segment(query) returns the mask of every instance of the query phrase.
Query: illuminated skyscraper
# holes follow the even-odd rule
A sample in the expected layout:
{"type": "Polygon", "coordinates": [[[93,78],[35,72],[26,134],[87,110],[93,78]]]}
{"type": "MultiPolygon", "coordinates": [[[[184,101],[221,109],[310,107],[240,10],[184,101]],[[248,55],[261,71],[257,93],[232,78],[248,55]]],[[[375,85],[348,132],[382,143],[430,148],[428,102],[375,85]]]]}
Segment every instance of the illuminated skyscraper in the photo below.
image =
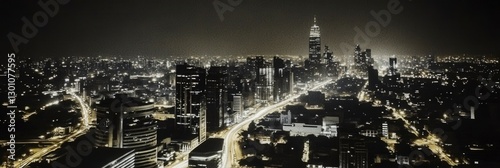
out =
{"type": "Polygon", "coordinates": [[[233,112],[238,116],[246,115],[247,114],[243,114],[243,102],[241,93],[234,93],[230,96],[232,97],[231,106],[233,112]]]}
{"type": "Polygon", "coordinates": [[[257,56],[259,57],[256,57],[256,85],[255,98],[257,102],[264,103],[269,102],[267,101],[272,100],[273,90],[274,74],[272,64],[264,60],[265,59],[261,56],[257,56]]]}
{"type": "Polygon", "coordinates": [[[321,61],[321,48],[320,31],[320,27],[316,25],[316,17],[314,17],[314,24],[311,28],[310,30],[309,43],[309,60],[315,63],[320,63],[321,61]]]}
{"type": "Polygon", "coordinates": [[[152,103],[145,102],[138,98],[128,97],[124,94],[118,94],[112,99],[107,99],[101,100],[97,106],[97,123],[100,123],[97,127],[95,136],[96,140],[96,146],[102,147],[121,148],[130,148],[135,150],[135,159],[134,163],[135,167],[144,168],[152,168],[157,167],[157,153],[156,149],[157,139],[157,125],[152,116],[154,111],[154,107],[152,103]]]}
{"type": "Polygon", "coordinates": [[[354,66],[352,67],[352,71],[361,77],[365,78],[369,76],[370,66],[372,66],[373,62],[373,60],[371,57],[371,49],[367,49],[364,51],[362,51],[360,46],[358,45],[356,45],[356,47],[354,51],[354,66]]]}
{"type": "Polygon", "coordinates": [[[353,73],[357,74],[361,74],[359,73],[362,72],[363,56],[363,52],[362,54],[361,49],[359,45],[356,45],[356,47],[354,51],[354,66],[351,68],[353,73]]]}
{"type": "Polygon", "coordinates": [[[185,137],[189,138],[193,136],[198,136],[199,143],[206,139],[206,115],[205,94],[206,73],[205,69],[185,64],[176,65],[176,102],[175,109],[176,127],[177,135],[181,138],[185,137]]]}

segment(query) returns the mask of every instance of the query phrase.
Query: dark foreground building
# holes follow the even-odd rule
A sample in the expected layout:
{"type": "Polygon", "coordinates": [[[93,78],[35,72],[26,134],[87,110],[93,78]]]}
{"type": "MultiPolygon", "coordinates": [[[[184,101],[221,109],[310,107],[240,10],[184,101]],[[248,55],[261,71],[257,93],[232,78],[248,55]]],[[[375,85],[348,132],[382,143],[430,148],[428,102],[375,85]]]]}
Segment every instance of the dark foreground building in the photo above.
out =
{"type": "Polygon", "coordinates": [[[197,147],[192,151],[190,152],[189,157],[189,167],[192,168],[221,168],[222,164],[221,162],[222,160],[223,147],[224,139],[216,138],[211,138],[209,139],[208,139],[197,147]]]}

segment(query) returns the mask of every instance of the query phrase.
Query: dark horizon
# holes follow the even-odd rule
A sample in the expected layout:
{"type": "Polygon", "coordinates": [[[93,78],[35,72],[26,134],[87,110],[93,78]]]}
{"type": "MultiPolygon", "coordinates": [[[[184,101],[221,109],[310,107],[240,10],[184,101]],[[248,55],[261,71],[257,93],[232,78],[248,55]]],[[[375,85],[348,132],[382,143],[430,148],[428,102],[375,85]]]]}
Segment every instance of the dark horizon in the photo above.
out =
{"type": "MultiPolygon", "coordinates": [[[[64,5],[59,5],[59,12],[53,17],[49,17],[47,24],[38,29],[38,33],[25,44],[20,44],[17,56],[22,58],[78,56],[120,56],[129,57],[139,55],[156,57],[169,56],[213,55],[298,55],[307,56],[308,46],[307,42],[309,30],[315,14],[321,28],[322,46],[327,45],[333,49],[334,55],[345,55],[339,45],[344,42],[354,47],[355,26],[364,30],[366,24],[375,20],[369,11],[387,10],[388,1],[369,1],[363,0],[334,2],[325,0],[309,1],[286,1],[282,0],[270,1],[245,1],[233,7],[234,11],[225,11],[223,21],[218,16],[212,1],[197,2],[193,0],[185,1],[131,1],[116,3],[109,1],[80,1],[74,0],[64,5]]],[[[498,8],[492,1],[480,2],[469,0],[455,1],[449,0],[437,2],[407,1],[402,0],[400,5],[403,10],[398,14],[393,14],[387,27],[380,26],[380,34],[370,38],[371,43],[361,47],[373,49],[373,55],[425,55],[429,54],[444,55],[485,55],[498,57],[500,53],[500,34],[495,28],[495,16],[498,16],[498,8]]],[[[31,22],[34,13],[43,9],[38,5],[38,1],[2,1],[3,35],[2,46],[5,52],[14,52],[7,35],[10,31],[20,36],[23,24],[20,18],[25,17],[31,22]]],[[[219,1],[228,5],[224,0],[219,1]]]]}

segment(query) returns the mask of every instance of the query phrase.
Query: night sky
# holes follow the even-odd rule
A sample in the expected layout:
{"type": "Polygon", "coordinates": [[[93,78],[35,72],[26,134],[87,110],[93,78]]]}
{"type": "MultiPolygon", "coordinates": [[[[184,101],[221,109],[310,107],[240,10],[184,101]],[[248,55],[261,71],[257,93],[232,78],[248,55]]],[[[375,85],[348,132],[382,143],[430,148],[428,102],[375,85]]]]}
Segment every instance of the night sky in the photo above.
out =
{"type": "MultiPolygon", "coordinates": [[[[60,5],[59,12],[49,20],[46,26],[39,28],[38,34],[26,44],[20,44],[18,57],[43,57],[117,55],[128,57],[139,55],[161,57],[168,55],[180,56],[201,55],[307,55],[309,30],[315,14],[321,30],[322,44],[333,47],[335,55],[344,55],[339,46],[343,42],[353,46],[356,33],[354,27],[359,27],[363,30],[368,22],[375,20],[370,13],[371,10],[378,11],[387,9],[388,0],[244,0],[231,11],[225,11],[223,22],[219,18],[211,0],[136,0],[132,1],[90,0],[73,0],[65,5],[60,5]]],[[[361,48],[371,48],[375,55],[424,55],[432,53],[437,55],[464,54],[500,55],[499,28],[495,25],[499,23],[500,10],[494,1],[456,0],[412,0],[401,0],[402,13],[393,16],[387,27],[382,27],[379,35],[371,38],[370,43],[361,48]]],[[[36,1],[2,0],[0,4],[2,25],[1,29],[2,37],[1,46],[4,53],[13,52],[12,48],[7,37],[8,31],[21,35],[21,18],[25,16],[31,21],[34,13],[42,9],[36,1]]],[[[223,4],[228,4],[227,0],[220,0],[223,4]]]]}

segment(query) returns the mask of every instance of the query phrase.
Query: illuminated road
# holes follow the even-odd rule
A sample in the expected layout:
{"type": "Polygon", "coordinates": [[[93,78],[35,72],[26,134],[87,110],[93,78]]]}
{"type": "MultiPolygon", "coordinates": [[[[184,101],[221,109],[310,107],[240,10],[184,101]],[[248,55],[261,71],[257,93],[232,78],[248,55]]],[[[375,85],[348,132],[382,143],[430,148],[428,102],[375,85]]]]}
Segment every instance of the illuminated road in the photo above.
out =
{"type": "Polygon", "coordinates": [[[459,164],[456,162],[450,157],[451,155],[446,153],[446,151],[441,147],[439,138],[433,134],[429,133],[428,137],[423,137],[419,136],[419,134],[417,130],[406,118],[405,112],[391,107],[386,107],[387,109],[391,109],[393,112],[393,116],[397,119],[401,119],[404,123],[405,128],[410,132],[420,138],[416,140],[413,143],[413,145],[420,146],[426,146],[436,155],[443,161],[447,162],[450,166],[456,166],[459,164]]]}
{"type": "Polygon", "coordinates": [[[358,94],[357,97],[359,101],[368,101],[369,98],[365,92],[364,89],[367,88],[368,84],[368,83],[369,82],[365,81],[363,86],[361,90],[358,94]]]}
{"type": "MultiPolygon", "coordinates": [[[[224,151],[222,157],[222,168],[233,167],[238,167],[238,166],[235,160],[234,153],[234,148],[238,148],[237,143],[233,143],[237,140],[238,132],[240,132],[244,126],[248,125],[251,121],[256,120],[262,117],[271,112],[273,112],[286,105],[292,102],[302,94],[308,91],[304,91],[294,95],[280,102],[270,106],[262,108],[252,115],[248,117],[239,123],[234,125],[230,129],[227,133],[224,139],[224,151]]],[[[318,84],[314,87],[307,90],[315,90],[319,88],[324,86],[333,80],[328,80],[318,84]]]]}
{"type": "Polygon", "coordinates": [[[41,159],[44,156],[51,152],[56,150],[60,148],[61,144],[65,143],[78,137],[85,134],[89,127],[89,119],[90,111],[88,107],[81,98],[74,93],[70,92],[71,95],[76,99],[78,104],[81,106],[82,120],[82,126],[71,134],[62,139],[57,143],[44,148],[23,160],[20,160],[14,164],[14,167],[19,168],[25,167],[34,161],[41,159]]]}
{"type": "Polygon", "coordinates": [[[73,92],[70,92],[71,95],[77,100],[79,105],[80,105],[81,109],[82,117],[83,127],[84,129],[88,129],[89,128],[90,114],[91,111],[87,104],[84,101],[84,100],[73,92]]]}

